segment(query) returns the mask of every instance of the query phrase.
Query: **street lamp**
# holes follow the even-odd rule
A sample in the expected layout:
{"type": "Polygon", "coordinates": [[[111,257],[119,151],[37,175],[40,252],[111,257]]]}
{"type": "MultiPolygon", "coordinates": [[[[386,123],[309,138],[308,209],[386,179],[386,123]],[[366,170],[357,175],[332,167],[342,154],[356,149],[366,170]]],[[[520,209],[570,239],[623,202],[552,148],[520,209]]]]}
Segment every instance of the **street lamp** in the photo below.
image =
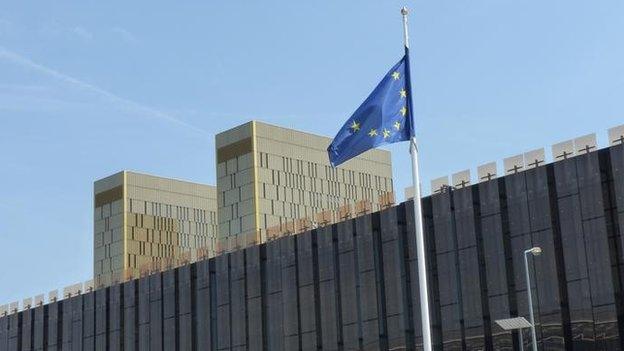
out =
{"type": "Polygon", "coordinates": [[[495,323],[499,325],[502,329],[506,331],[510,331],[517,330],[519,342],[519,349],[523,351],[523,343],[522,330],[525,328],[530,328],[531,324],[523,317],[516,317],[514,318],[510,318],[498,320],[495,320],[495,323]]]}
{"type": "Polygon", "coordinates": [[[542,249],[539,247],[534,247],[524,251],[524,259],[526,274],[526,279],[528,299],[528,304],[529,308],[531,329],[532,343],[532,347],[533,351],[538,351],[537,346],[537,341],[535,329],[535,325],[533,307],[532,298],[530,277],[529,273],[528,256],[530,254],[534,256],[538,256],[542,253],[542,249]]]}

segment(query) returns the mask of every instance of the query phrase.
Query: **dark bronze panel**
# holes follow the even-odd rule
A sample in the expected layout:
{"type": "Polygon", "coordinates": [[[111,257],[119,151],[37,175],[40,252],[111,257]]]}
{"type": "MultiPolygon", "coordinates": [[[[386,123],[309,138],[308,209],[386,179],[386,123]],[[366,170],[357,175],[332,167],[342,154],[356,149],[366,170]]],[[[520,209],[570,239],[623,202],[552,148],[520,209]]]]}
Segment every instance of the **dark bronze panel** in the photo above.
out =
{"type": "Polygon", "coordinates": [[[113,188],[100,193],[95,194],[95,207],[99,207],[105,204],[111,203],[114,201],[119,200],[123,198],[123,186],[120,186],[113,188]]]}
{"type": "Polygon", "coordinates": [[[248,153],[253,151],[253,140],[250,136],[249,138],[244,139],[217,149],[217,163],[221,163],[226,161],[248,153]]]}

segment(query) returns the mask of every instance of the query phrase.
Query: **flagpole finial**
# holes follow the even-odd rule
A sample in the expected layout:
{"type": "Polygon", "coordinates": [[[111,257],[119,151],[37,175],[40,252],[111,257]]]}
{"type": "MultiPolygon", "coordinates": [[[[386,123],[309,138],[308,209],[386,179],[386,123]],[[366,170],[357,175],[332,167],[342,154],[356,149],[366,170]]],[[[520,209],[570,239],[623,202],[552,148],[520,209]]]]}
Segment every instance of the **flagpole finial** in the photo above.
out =
{"type": "Polygon", "coordinates": [[[409,46],[408,30],[407,21],[408,10],[406,6],[405,6],[401,8],[402,19],[403,23],[404,35],[404,44],[405,48],[408,48],[409,46]]]}

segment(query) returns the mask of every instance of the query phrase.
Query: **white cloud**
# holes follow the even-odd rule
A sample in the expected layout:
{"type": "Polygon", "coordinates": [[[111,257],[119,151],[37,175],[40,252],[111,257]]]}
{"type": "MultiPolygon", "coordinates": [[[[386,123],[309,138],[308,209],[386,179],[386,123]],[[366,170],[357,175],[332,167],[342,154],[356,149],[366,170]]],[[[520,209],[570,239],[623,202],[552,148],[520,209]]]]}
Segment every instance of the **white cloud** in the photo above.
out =
{"type": "Polygon", "coordinates": [[[7,93],[0,91],[0,111],[31,112],[67,111],[69,109],[85,109],[91,107],[91,105],[85,102],[78,102],[65,99],[46,96],[35,92],[13,93],[7,93]]]}
{"type": "Polygon", "coordinates": [[[136,36],[127,30],[123,28],[119,27],[114,27],[110,30],[120,37],[124,42],[132,44],[138,42],[138,40],[136,36]]]}
{"type": "Polygon", "coordinates": [[[84,28],[79,26],[77,26],[72,29],[72,33],[84,40],[87,41],[91,41],[93,38],[93,34],[84,28]]]}
{"type": "Polygon", "coordinates": [[[156,109],[117,95],[113,93],[89,83],[83,81],[38,63],[5,48],[0,45],[0,58],[13,63],[40,73],[85,91],[93,93],[107,101],[122,110],[133,113],[137,113],[145,116],[167,121],[176,125],[204,134],[211,135],[207,131],[177,118],[169,114],[156,109]]]}
{"type": "Polygon", "coordinates": [[[40,92],[45,92],[50,89],[46,86],[42,85],[38,85],[30,84],[32,85],[24,84],[10,84],[0,83],[0,92],[11,92],[23,94],[25,93],[40,92]]]}

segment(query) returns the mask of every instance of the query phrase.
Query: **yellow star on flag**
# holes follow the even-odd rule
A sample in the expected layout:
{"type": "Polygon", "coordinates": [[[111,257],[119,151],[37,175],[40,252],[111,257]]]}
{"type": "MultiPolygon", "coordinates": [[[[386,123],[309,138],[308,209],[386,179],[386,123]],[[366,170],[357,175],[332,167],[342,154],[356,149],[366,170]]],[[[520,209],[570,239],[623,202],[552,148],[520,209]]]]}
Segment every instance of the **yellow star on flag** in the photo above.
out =
{"type": "Polygon", "coordinates": [[[393,126],[394,126],[394,127],[396,130],[400,130],[401,125],[400,122],[396,121],[393,126]]]}
{"type": "Polygon", "coordinates": [[[383,135],[384,139],[388,138],[390,135],[391,134],[389,130],[385,129],[383,131],[383,135]]]}
{"type": "Polygon", "coordinates": [[[353,131],[354,132],[356,132],[360,130],[360,124],[358,123],[359,122],[353,121],[350,127],[353,131]]]}
{"type": "Polygon", "coordinates": [[[367,134],[371,137],[373,137],[377,135],[377,133],[376,129],[371,129],[369,133],[367,134]]]}
{"type": "Polygon", "coordinates": [[[400,77],[400,73],[395,71],[396,72],[392,73],[392,76],[394,80],[398,80],[400,77]]]}
{"type": "Polygon", "coordinates": [[[406,91],[407,90],[403,89],[401,90],[400,91],[400,95],[402,98],[406,98],[406,91]]]}
{"type": "Polygon", "coordinates": [[[405,117],[407,112],[407,108],[405,106],[401,108],[400,111],[400,112],[403,117],[405,117]]]}

